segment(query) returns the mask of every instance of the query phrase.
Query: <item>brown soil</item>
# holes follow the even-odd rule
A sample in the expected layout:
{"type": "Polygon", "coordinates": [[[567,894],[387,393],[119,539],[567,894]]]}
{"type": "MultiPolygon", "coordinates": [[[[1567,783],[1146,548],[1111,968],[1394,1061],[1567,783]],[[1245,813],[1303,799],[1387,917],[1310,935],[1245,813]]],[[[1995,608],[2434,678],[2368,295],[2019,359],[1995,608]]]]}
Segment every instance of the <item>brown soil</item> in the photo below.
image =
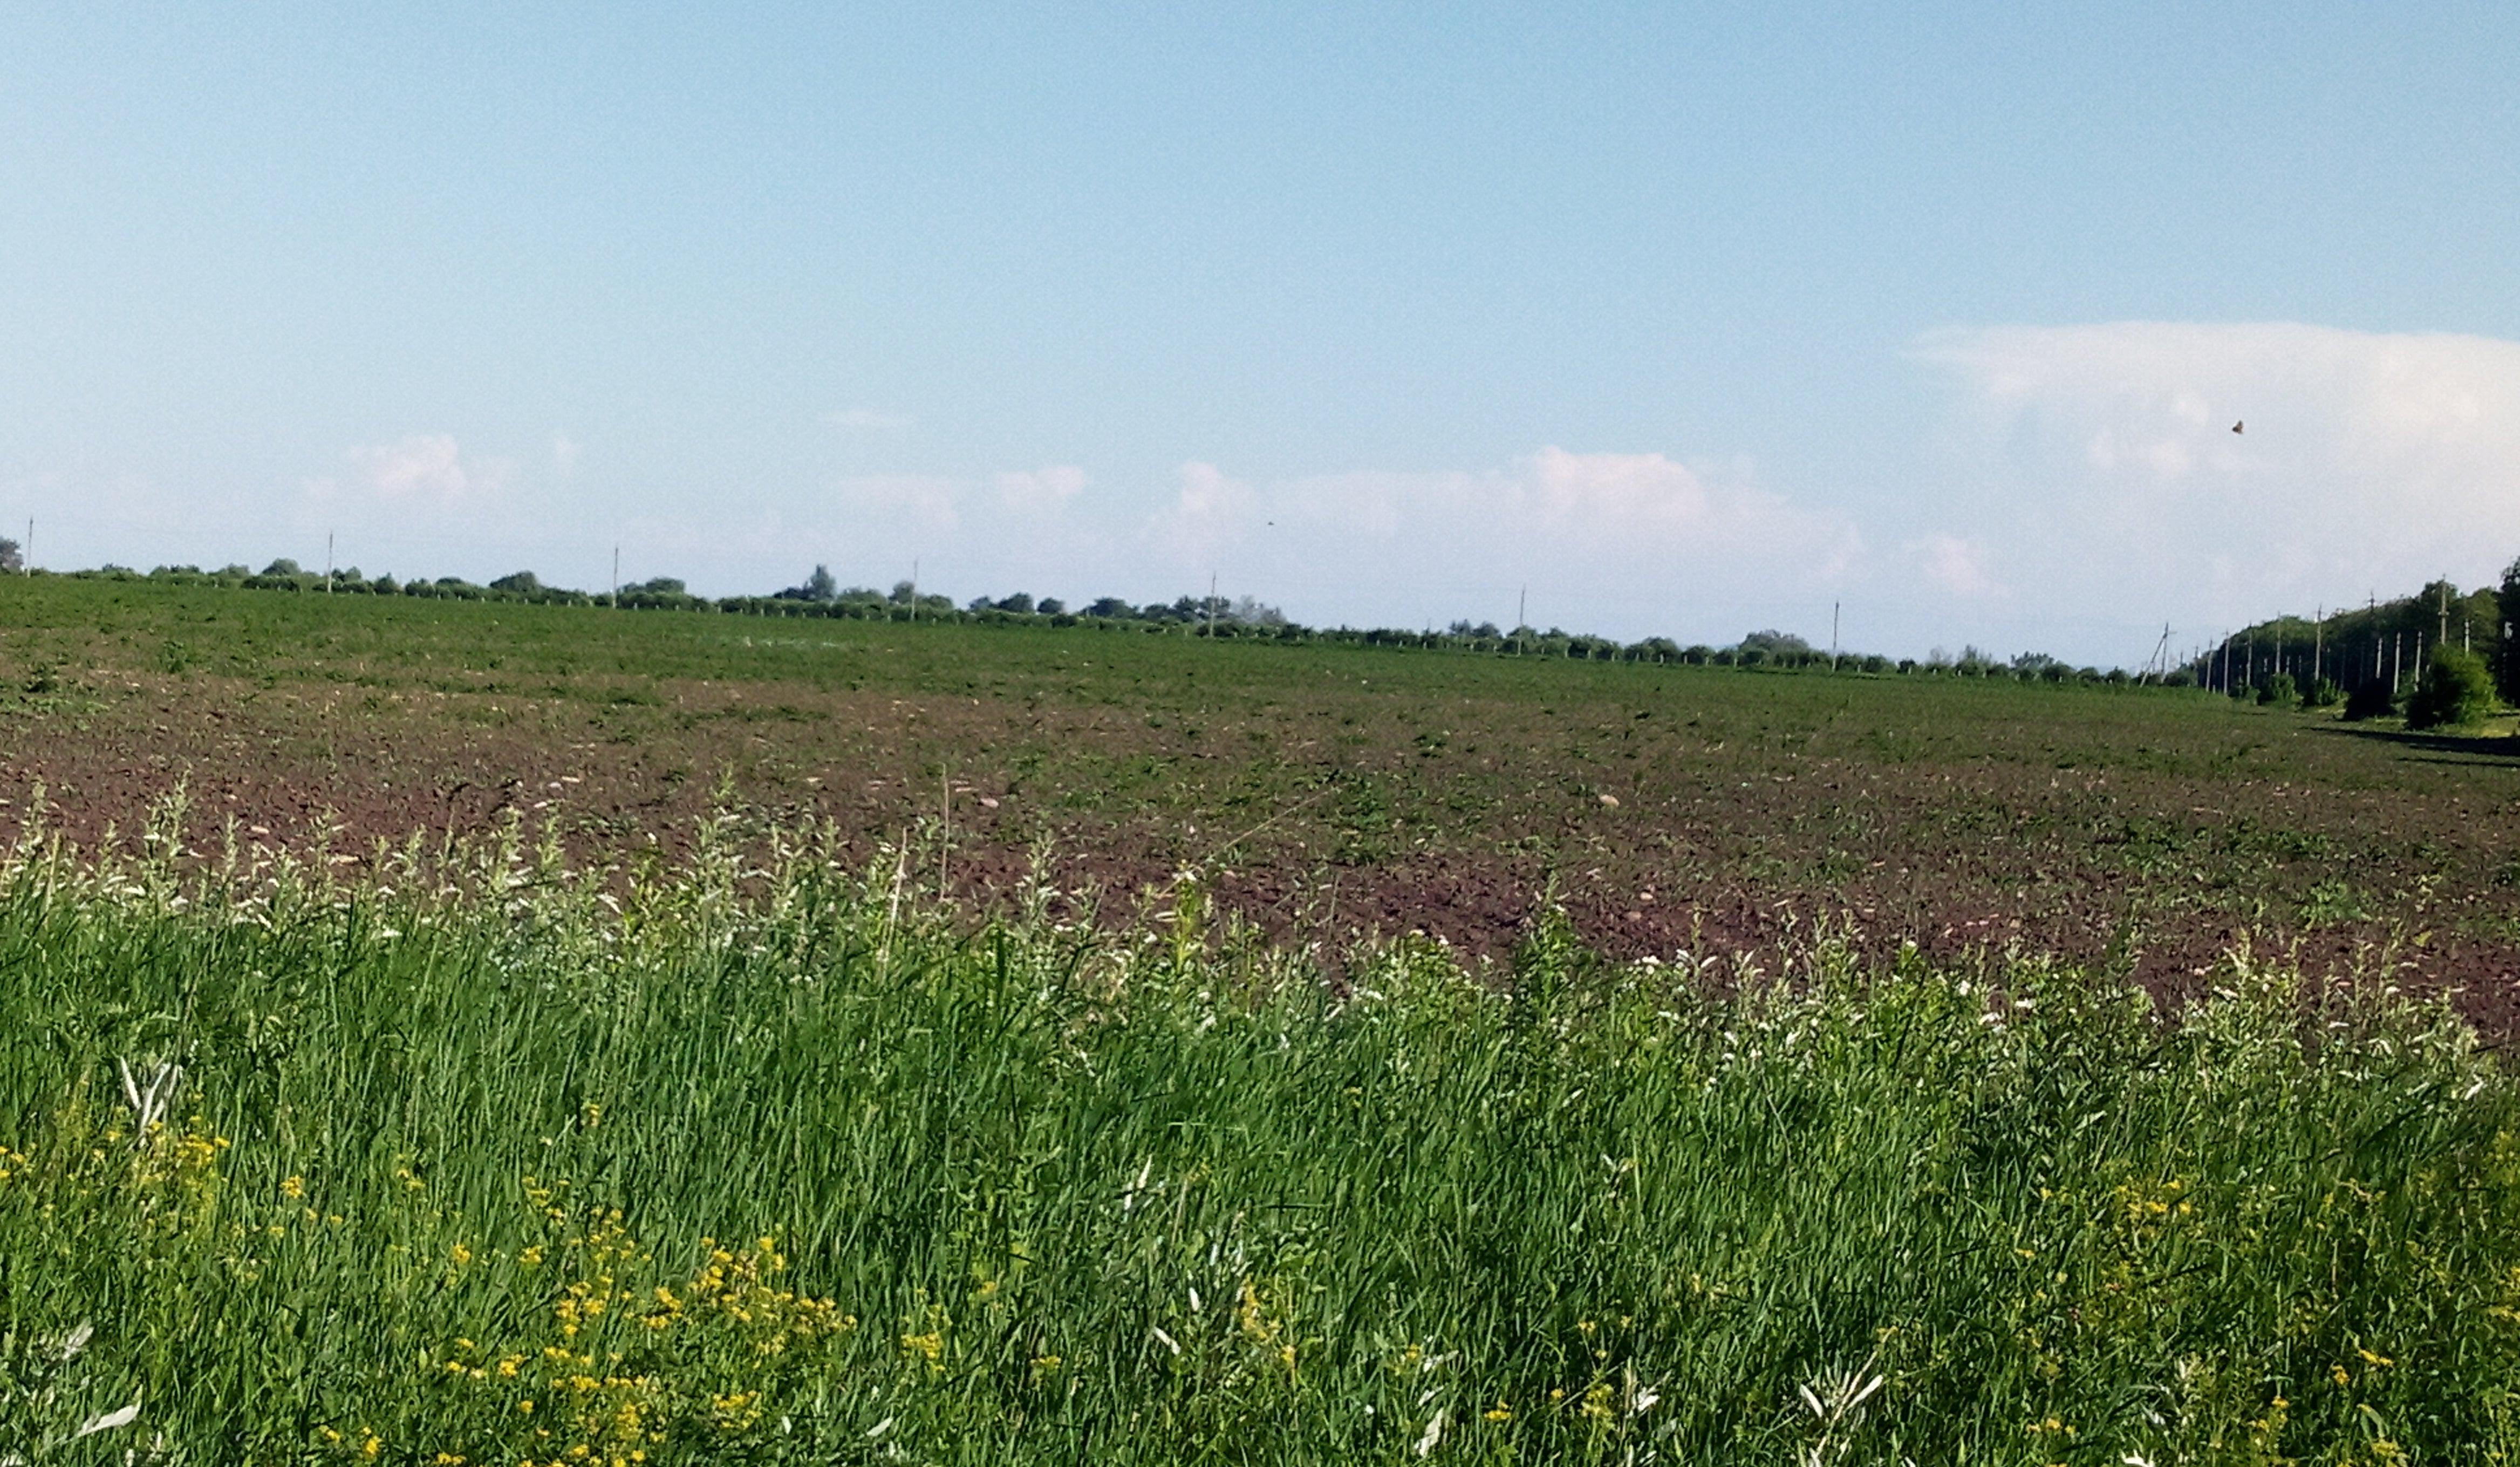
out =
{"type": "Polygon", "coordinates": [[[2317,763],[2111,760],[1972,746],[1907,751],[1772,730],[1763,738],[1667,716],[1634,699],[1562,711],[1506,700],[1403,700],[1354,727],[1339,695],[1203,705],[1210,716],[1159,721],[1122,704],[694,680],[659,682],[644,703],[312,680],[267,686],[236,677],[127,672],[89,676],[69,705],[21,707],[0,723],[0,831],[14,832],[42,787],[48,824],[84,846],[131,839],[149,803],[185,789],[191,840],[366,851],[416,833],[480,832],[515,811],[591,851],[686,839],[723,779],[742,802],[776,816],[827,818],[861,855],[951,811],[953,880],[984,900],[1017,884],[1046,841],[1056,882],[1135,894],[1197,864],[1226,907],[1278,934],[1309,938],[1419,930],[1477,956],[1508,953],[1552,892],[1588,940],[1614,957],[1695,955],[1763,962],[1822,925],[1881,955],[1910,940],[1942,961],[2018,948],[2123,967],[2168,996],[2196,990],[2243,935],[2316,974],[2456,991],[2461,1008],[2496,1037],[2520,1031],[2520,903],[2512,887],[2514,768],[2495,751],[2381,746],[2298,720],[2241,728],[2317,763]],[[2386,768],[2389,782],[2319,775],[2386,768]]]}

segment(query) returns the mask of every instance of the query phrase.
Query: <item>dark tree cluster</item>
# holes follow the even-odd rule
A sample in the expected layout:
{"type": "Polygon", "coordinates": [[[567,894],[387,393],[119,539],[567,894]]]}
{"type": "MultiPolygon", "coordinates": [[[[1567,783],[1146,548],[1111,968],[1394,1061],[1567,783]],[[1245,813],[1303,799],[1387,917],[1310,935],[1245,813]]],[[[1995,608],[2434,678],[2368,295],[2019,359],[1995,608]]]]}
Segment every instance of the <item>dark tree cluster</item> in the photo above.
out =
{"type": "Polygon", "coordinates": [[[2509,632],[2520,616],[2520,562],[2513,563],[2498,586],[2463,591],[2448,580],[2432,582],[2411,595],[2316,618],[2280,617],[2238,631],[2182,668],[2187,680],[2214,691],[2264,705],[2322,709],[2341,705],[2349,720],[2404,715],[2412,728],[2470,726],[2520,694],[2520,652],[2509,632]]]}

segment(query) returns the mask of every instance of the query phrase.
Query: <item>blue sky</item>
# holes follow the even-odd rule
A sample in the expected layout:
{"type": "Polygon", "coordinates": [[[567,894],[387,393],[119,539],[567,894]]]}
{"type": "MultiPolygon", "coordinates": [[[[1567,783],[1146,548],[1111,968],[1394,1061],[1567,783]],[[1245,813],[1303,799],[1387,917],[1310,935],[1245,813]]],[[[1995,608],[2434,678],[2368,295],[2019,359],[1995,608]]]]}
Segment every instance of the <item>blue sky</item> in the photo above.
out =
{"type": "Polygon", "coordinates": [[[487,576],[524,566],[564,584],[670,573],[708,592],[776,589],[823,561],[846,583],[921,576],[938,591],[1167,598],[1217,582],[1321,623],[1508,619],[1525,586],[1538,623],[1721,642],[1771,623],[1821,637],[1843,601],[1850,643],[1904,653],[1965,644],[2139,664],[2166,620],[2181,641],[2448,573],[2475,583],[2520,553],[2520,8],[2498,6],[1248,7],[1229,15],[1069,7],[445,6],[12,6],[0,21],[0,524],[34,517],[39,564],[320,560],[327,532],[365,571],[487,576]]]}

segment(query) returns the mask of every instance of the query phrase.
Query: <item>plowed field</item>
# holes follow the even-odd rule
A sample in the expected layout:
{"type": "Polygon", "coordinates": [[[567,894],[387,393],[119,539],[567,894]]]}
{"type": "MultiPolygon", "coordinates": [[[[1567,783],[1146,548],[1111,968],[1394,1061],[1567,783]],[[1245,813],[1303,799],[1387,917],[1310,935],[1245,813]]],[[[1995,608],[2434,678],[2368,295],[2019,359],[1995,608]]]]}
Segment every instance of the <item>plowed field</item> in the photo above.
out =
{"type": "Polygon", "coordinates": [[[2195,986],[2235,943],[2293,956],[2312,971],[2457,988],[2462,1008],[2496,1035],[2520,1028],[2520,765],[2503,740],[2423,740],[2188,694],[1275,646],[1082,629],[897,624],[221,591],[40,576],[0,581],[0,836],[18,832],[41,788],[47,825],[83,844],[131,840],[152,802],[185,791],[191,839],[363,850],[421,832],[479,830],[515,810],[592,853],[684,840],[722,789],[748,809],[828,818],[867,856],[910,831],[947,839],[950,880],[981,899],[1008,889],[1043,851],[1058,881],[1128,896],[1195,865],[1227,905],[1278,933],[1337,941],[1353,932],[1421,929],[1473,952],[1505,951],[1552,893],[1591,940],[1612,955],[1758,955],[1822,922],[1880,952],[1910,940],[1940,957],[2011,948],[2126,966],[2166,994],[2195,986]]]}

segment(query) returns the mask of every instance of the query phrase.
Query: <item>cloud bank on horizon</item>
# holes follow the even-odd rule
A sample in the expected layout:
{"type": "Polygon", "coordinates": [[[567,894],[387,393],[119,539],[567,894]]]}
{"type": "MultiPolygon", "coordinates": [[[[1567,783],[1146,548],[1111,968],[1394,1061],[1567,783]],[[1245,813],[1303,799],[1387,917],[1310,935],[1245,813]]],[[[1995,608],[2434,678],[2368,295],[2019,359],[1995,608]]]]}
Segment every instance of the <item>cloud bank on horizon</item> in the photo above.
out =
{"type": "Polygon", "coordinates": [[[2019,607],[2061,600],[2207,628],[2407,591],[2439,574],[2476,585],[2520,554],[2520,344],[2466,335],[2370,333],[2296,323],[2125,322],[2062,327],[2004,327],[1935,331],[1917,342],[1913,356],[1946,376],[1953,394],[1935,450],[1953,474],[1941,502],[1942,565],[1965,571],[1932,576],[1956,596],[2019,607]]]}
{"type": "MultiPolygon", "coordinates": [[[[1064,463],[967,473],[868,473],[618,519],[628,570],[685,575],[701,591],[767,590],[825,561],[843,578],[886,583],[922,565],[924,583],[952,593],[1120,594],[1144,601],[1218,587],[1275,602],[1308,622],[1414,625],[1511,620],[1527,594],[1531,621],[1621,636],[1728,641],[1760,624],[1824,631],[1832,601],[1849,605],[1855,645],[1906,653],[1971,642],[2004,653],[2035,647],[2084,662],[2140,662],[2165,621],[2190,646],[2246,620],[2407,591],[2437,574],[2479,584],[2520,552],[2520,343],[2462,335],[2369,333],[2296,323],[2115,323],[1940,329],[1913,341],[1907,370],[1929,374],[1935,416],[1915,426],[1913,458],[1880,472],[1907,486],[1851,497],[1827,485],[1776,486],[1749,461],[1542,445],[1503,463],[1262,478],[1203,459],[1134,477],[1064,463]]],[[[587,579],[608,547],[577,543],[602,515],[605,445],[561,431],[510,453],[475,449],[443,431],[350,446],[287,485],[205,497],[137,479],[41,484],[112,534],[105,559],[202,560],[183,544],[209,527],[283,548],[337,525],[372,569],[487,575],[528,565],[557,580],[587,579]]]]}
{"type": "Polygon", "coordinates": [[[951,557],[1021,581],[1064,585],[1098,576],[1148,586],[1202,584],[1210,573],[1314,619],[1438,625],[1456,617],[1503,621],[1527,585],[1539,619],[1624,635],[1735,636],[1755,623],[1822,624],[1831,600],[1862,605],[1867,624],[1908,650],[1972,640],[2008,652],[2014,640],[2092,661],[2141,660],[2165,621],[2184,647],[2250,619],[2403,593],[2439,574],[2477,585],[2520,554],[2520,344],[2464,335],[2370,333],[2296,323],[2119,322],[2070,326],[1949,328],[1922,334],[1909,354],[1937,390],[1938,417],[1919,427],[1907,488],[1856,506],[1826,487],[1776,488],[1748,465],[1546,445],[1504,465],[1250,480],[1206,460],[1182,464],[1152,497],[1089,484],[1083,470],[1014,472],[1001,483],[1071,474],[1061,495],[999,498],[984,481],[850,481],[836,491],[854,511],[910,515],[867,536],[906,561],[928,527],[952,527],[951,557]]]}

